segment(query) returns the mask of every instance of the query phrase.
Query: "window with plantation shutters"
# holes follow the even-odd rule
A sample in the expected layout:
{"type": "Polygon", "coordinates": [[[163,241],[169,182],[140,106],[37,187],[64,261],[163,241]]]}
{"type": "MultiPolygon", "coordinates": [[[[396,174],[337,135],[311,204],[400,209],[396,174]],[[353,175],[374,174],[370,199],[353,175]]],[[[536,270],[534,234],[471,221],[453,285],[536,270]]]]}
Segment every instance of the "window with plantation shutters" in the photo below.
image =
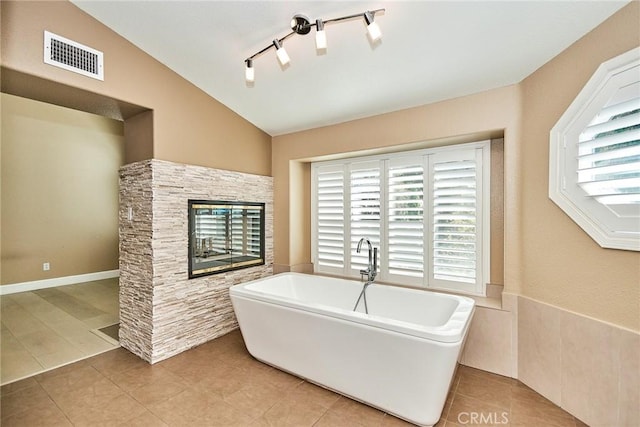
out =
{"type": "Polygon", "coordinates": [[[316,272],[359,278],[359,270],[367,268],[368,254],[366,244],[360,254],[356,253],[357,242],[366,237],[379,251],[379,268],[377,280],[395,283],[483,295],[489,272],[489,202],[489,167],[490,143],[485,141],[455,146],[317,163],[312,164],[312,256],[316,272]]]}
{"type": "Polygon", "coordinates": [[[594,75],[551,131],[550,160],[550,198],[603,247],[632,250],[640,250],[640,49],[634,49],[601,65],[594,75]]]}

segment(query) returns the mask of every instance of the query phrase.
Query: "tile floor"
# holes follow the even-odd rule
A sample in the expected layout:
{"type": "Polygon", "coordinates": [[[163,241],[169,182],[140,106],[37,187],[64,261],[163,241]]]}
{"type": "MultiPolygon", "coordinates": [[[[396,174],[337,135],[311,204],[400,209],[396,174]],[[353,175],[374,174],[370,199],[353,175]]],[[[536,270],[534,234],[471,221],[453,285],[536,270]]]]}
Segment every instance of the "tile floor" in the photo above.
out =
{"type": "MultiPolygon", "coordinates": [[[[394,417],[319,387],[254,360],[247,352],[238,330],[155,365],[148,364],[124,349],[120,348],[23,380],[3,386],[1,390],[1,426],[119,426],[341,426],[398,426],[410,425],[394,417]]],[[[518,381],[466,367],[459,366],[442,417],[436,426],[479,425],[480,421],[506,426],[584,426],[579,421],[518,381]]]]}
{"type": "Polygon", "coordinates": [[[0,296],[1,345],[0,350],[0,383],[5,384],[59,366],[118,347],[118,343],[95,332],[96,329],[119,322],[118,287],[118,278],[102,280],[0,296]]]}

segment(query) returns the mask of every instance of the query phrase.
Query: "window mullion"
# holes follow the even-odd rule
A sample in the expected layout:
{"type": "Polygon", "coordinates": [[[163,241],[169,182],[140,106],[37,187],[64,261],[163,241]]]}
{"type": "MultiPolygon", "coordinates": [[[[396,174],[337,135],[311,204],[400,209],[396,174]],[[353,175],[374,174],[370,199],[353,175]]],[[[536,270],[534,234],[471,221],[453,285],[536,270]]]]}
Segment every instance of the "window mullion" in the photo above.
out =
{"type": "Polygon", "coordinates": [[[388,259],[389,261],[389,234],[388,211],[388,203],[389,199],[388,188],[388,178],[389,160],[381,160],[380,181],[380,243],[378,264],[380,273],[380,280],[388,280],[389,272],[388,259]]]}
{"type": "Polygon", "coordinates": [[[430,287],[433,268],[432,248],[433,248],[432,232],[433,222],[432,218],[433,202],[433,189],[432,178],[431,155],[426,155],[422,157],[423,163],[424,176],[423,180],[424,184],[423,196],[424,200],[423,206],[424,206],[423,212],[424,222],[423,228],[424,256],[424,262],[425,270],[423,274],[423,285],[426,287],[430,287]]]}

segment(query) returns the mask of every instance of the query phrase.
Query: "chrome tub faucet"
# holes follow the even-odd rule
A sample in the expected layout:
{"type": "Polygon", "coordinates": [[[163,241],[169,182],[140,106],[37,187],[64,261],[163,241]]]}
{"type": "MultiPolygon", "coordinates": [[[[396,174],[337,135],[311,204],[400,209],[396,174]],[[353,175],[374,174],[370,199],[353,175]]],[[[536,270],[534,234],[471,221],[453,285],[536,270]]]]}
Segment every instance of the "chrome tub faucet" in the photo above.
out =
{"type": "Polygon", "coordinates": [[[361,277],[366,275],[367,279],[363,286],[363,288],[357,300],[353,310],[356,311],[360,300],[364,298],[365,313],[368,314],[368,309],[366,295],[366,290],[369,285],[373,283],[377,274],[377,260],[378,248],[374,248],[368,238],[361,238],[357,246],[357,253],[361,252],[362,245],[365,241],[368,246],[368,265],[366,269],[360,270],[361,277]]]}
{"type": "Polygon", "coordinates": [[[368,238],[361,238],[357,246],[356,252],[359,253],[361,252],[362,244],[366,242],[368,246],[368,268],[360,271],[361,276],[367,276],[367,281],[369,284],[373,282],[377,274],[377,258],[378,248],[374,248],[368,238]]]}

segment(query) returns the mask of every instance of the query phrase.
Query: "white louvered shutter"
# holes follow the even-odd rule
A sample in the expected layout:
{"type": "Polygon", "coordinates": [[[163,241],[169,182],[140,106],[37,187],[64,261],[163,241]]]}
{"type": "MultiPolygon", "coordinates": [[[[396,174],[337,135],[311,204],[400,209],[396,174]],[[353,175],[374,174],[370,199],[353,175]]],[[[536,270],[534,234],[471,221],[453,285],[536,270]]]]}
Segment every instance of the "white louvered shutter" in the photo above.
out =
{"type": "Polygon", "coordinates": [[[343,274],[345,265],[345,205],[344,201],[345,193],[345,168],[341,165],[330,165],[316,168],[314,182],[316,208],[315,223],[315,266],[317,272],[334,273],[343,274]]]}
{"type": "Polygon", "coordinates": [[[603,205],[612,206],[623,215],[630,212],[625,205],[637,210],[640,205],[640,81],[626,88],[626,96],[617,99],[601,110],[580,135],[578,145],[578,183],[585,192],[603,205]]]}
{"type": "Polygon", "coordinates": [[[480,206],[481,196],[481,186],[478,179],[481,157],[476,156],[475,148],[456,152],[445,152],[432,154],[429,159],[430,193],[431,193],[430,206],[431,227],[430,246],[432,253],[430,260],[430,285],[441,288],[462,290],[473,292],[481,285],[479,271],[481,267],[481,260],[479,256],[482,245],[480,206]]]}
{"type": "Polygon", "coordinates": [[[403,283],[420,285],[423,283],[424,269],[424,162],[422,156],[390,160],[387,175],[387,239],[388,261],[386,267],[390,279],[403,283]]]}
{"type": "Polygon", "coordinates": [[[350,262],[351,270],[350,274],[355,275],[362,269],[366,269],[368,265],[368,246],[364,245],[360,253],[356,253],[357,244],[361,238],[368,238],[373,246],[380,248],[381,208],[380,192],[381,180],[381,162],[377,161],[350,164],[350,231],[351,239],[350,262]]]}

